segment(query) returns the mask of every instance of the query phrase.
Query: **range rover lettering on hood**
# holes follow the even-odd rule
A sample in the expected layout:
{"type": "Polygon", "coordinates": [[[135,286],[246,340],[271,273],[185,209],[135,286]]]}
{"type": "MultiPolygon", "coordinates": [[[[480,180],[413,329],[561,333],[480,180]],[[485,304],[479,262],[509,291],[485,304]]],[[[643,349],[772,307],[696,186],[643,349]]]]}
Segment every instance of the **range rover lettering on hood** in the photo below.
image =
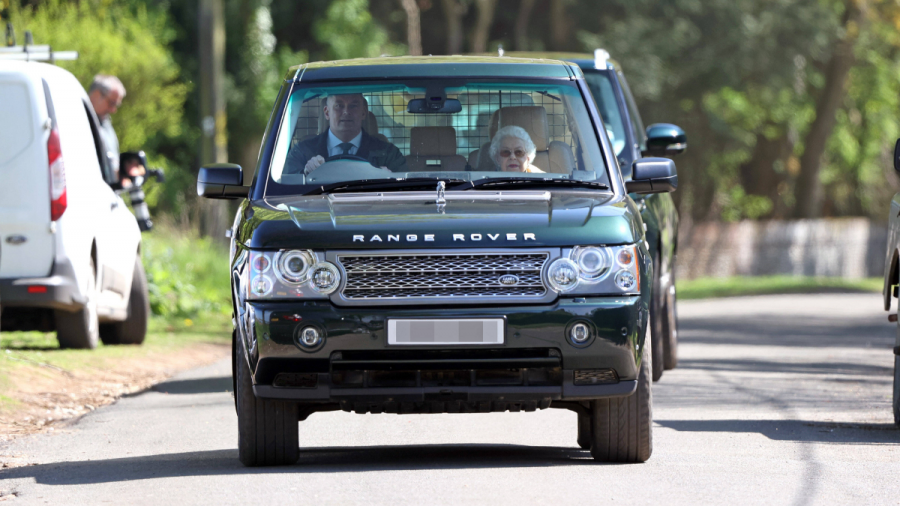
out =
{"type": "MultiPolygon", "coordinates": [[[[474,242],[483,241],[537,241],[534,233],[522,233],[519,239],[520,234],[516,233],[496,234],[482,234],[475,233],[471,234],[452,234],[453,243],[458,241],[465,242],[470,241],[474,242]]],[[[376,234],[367,239],[365,235],[353,235],[352,242],[401,242],[401,234],[388,234],[385,239],[376,234]]],[[[419,234],[406,234],[404,238],[406,242],[415,242],[419,241],[419,234]]],[[[424,242],[435,242],[435,234],[424,234],[423,237],[424,242]]]]}

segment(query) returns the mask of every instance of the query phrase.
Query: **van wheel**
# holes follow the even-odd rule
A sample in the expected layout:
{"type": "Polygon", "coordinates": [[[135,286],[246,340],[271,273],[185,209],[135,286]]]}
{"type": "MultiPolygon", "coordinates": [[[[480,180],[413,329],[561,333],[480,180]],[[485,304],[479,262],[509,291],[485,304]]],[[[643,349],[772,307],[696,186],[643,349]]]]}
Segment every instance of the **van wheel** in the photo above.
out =
{"type": "Polygon", "coordinates": [[[132,283],[129,298],[127,319],[123,321],[100,325],[100,337],[104,344],[110,345],[123,344],[142,344],[145,338],[150,310],[149,306],[147,280],[140,257],[137,257],[134,269],[132,283]]]}
{"type": "Polygon", "coordinates": [[[649,323],[651,331],[650,335],[652,342],[653,363],[652,374],[652,379],[654,382],[659,380],[663,374],[664,368],[664,359],[663,355],[664,347],[664,321],[665,315],[663,305],[665,295],[662,292],[663,288],[660,277],[660,268],[659,255],[653,260],[653,282],[649,323]]]}
{"type": "Polygon", "coordinates": [[[253,392],[249,367],[243,353],[242,339],[238,337],[234,347],[236,355],[237,382],[236,391],[238,426],[238,440],[239,460],[248,467],[294,464],[299,458],[298,424],[299,420],[297,402],[274,401],[258,399],[253,392]]]}
{"type": "Polygon", "coordinates": [[[591,455],[596,461],[634,463],[647,461],[652,453],[652,394],[651,387],[652,353],[650,340],[645,338],[645,345],[638,377],[637,391],[626,397],[596,400],[591,402],[591,455]]]}
{"type": "Polygon", "coordinates": [[[96,349],[99,338],[99,327],[97,311],[96,268],[93,257],[90,262],[89,273],[85,295],[87,300],[85,306],[77,311],[71,312],[60,310],[55,310],[54,315],[57,332],[57,338],[61,348],[88,349],[96,349]]]}
{"type": "Polygon", "coordinates": [[[677,296],[674,284],[666,290],[666,300],[664,309],[663,330],[663,337],[664,351],[663,355],[664,363],[664,369],[669,370],[674,369],[678,363],[678,351],[677,353],[678,339],[677,308],[677,296]]]}

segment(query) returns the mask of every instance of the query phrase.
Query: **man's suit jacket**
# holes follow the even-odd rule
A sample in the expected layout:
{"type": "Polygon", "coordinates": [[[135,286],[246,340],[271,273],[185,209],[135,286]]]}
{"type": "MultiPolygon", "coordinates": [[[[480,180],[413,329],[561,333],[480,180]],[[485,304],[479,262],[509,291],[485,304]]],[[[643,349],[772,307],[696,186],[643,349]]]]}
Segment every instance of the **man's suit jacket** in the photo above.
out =
{"type": "MultiPolygon", "coordinates": [[[[392,144],[385,142],[371,136],[363,129],[360,145],[355,156],[363,157],[376,167],[385,167],[395,172],[407,172],[406,159],[397,147],[392,144]]],[[[328,129],[315,137],[300,142],[291,148],[287,156],[283,173],[288,174],[295,174],[302,173],[306,164],[312,157],[319,155],[326,159],[329,157],[327,145],[328,137],[328,129]]]]}

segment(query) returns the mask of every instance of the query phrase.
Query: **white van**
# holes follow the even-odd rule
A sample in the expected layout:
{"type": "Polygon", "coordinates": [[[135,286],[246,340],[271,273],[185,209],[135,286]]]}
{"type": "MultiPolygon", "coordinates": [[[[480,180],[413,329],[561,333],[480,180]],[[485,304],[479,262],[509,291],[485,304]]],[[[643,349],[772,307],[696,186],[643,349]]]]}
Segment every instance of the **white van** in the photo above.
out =
{"type": "Polygon", "coordinates": [[[62,348],[95,348],[100,338],[107,344],[138,344],[144,340],[149,312],[146,280],[140,257],[141,235],[135,218],[112,187],[118,181],[99,136],[99,123],[84,89],[72,74],[54,65],[31,62],[0,61],[0,330],[55,330],[62,348]]]}

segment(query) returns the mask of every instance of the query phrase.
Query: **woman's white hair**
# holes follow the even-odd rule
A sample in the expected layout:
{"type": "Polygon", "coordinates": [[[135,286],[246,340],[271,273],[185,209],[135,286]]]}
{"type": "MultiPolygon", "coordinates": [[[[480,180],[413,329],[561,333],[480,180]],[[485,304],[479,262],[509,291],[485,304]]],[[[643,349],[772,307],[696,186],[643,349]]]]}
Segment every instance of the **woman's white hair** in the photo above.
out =
{"type": "Polygon", "coordinates": [[[536,154],[536,148],[534,144],[526,130],[518,126],[510,125],[502,128],[497,131],[490,145],[490,154],[492,159],[499,164],[498,157],[502,140],[507,137],[512,137],[517,138],[523,141],[524,147],[527,154],[527,158],[529,163],[533,162],[536,154]]]}

